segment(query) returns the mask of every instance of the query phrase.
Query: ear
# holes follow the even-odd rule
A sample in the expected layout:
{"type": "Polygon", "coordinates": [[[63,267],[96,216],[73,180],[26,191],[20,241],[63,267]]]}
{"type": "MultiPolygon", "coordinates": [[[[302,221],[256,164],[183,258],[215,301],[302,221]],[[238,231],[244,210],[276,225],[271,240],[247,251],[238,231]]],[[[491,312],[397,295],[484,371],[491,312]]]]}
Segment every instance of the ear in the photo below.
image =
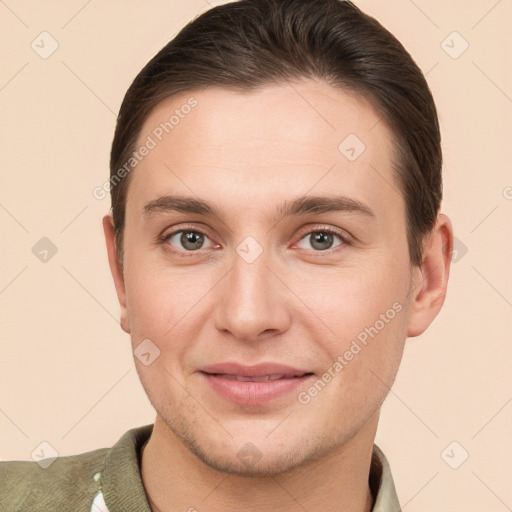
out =
{"type": "Polygon", "coordinates": [[[110,269],[112,274],[121,310],[121,315],[120,324],[122,328],[126,333],[130,333],[126,303],[126,293],[123,273],[118,263],[116,253],[116,244],[114,230],[114,223],[111,212],[103,217],[103,225],[110,269]]]}
{"type": "Polygon", "coordinates": [[[413,270],[413,283],[411,291],[412,297],[408,328],[408,337],[414,337],[423,333],[436,317],[444,303],[449,275],[453,245],[453,229],[449,218],[443,214],[439,214],[433,229],[425,238],[423,245],[423,259],[421,265],[413,270]]]}

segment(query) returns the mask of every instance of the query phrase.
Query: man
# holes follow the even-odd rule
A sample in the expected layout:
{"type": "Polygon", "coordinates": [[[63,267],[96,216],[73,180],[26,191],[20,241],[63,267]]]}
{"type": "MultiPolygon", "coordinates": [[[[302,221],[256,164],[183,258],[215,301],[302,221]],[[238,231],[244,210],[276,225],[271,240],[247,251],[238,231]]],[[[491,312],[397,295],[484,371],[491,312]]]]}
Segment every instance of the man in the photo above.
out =
{"type": "Polygon", "coordinates": [[[442,196],[440,135],[435,105],[423,75],[400,43],[385,29],[350,3],[336,0],[245,0],[215,7],[191,22],[143,68],[129,89],[120,110],[111,156],[112,213],[103,218],[109,261],[121,310],[121,326],[131,337],[135,363],[144,388],[157,413],[154,424],[128,431],[114,447],[58,459],[43,471],[36,463],[16,461],[2,463],[3,510],[214,511],[400,511],[388,460],[374,442],[381,406],[397,374],[406,339],[424,332],[442,308],[448,280],[452,239],[451,221],[439,211],[442,196]]]}

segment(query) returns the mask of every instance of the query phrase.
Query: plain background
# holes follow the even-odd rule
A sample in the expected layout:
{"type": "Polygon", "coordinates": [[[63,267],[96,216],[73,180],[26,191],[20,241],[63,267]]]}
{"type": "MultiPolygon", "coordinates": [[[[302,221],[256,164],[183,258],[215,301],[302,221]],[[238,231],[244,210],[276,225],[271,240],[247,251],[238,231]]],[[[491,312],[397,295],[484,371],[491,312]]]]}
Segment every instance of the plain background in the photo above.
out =
{"type": "MultiPolygon", "coordinates": [[[[119,308],[108,265],[101,220],[110,207],[110,197],[97,201],[91,190],[108,180],[108,160],[117,112],[126,89],[143,65],[188,21],[211,6],[204,1],[48,1],[0,1],[0,174],[0,225],[3,238],[0,265],[0,459],[26,459],[45,440],[63,456],[113,445],[127,429],[154,422],[154,413],[135,372],[129,337],[119,328],[119,308]],[[51,240],[58,252],[43,263],[32,251],[43,236],[51,240]],[[45,60],[31,47],[51,49],[51,39],[41,33],[47,31],[60,46],[45,60]]],[[[389,458],[404,511],[456,510],[498,512],[512,508],[512,428],[512,271],[512,206],[511,139],[512,127],[511,0],[361,0],[356,3],[397,35],[425,73],[438,107],[443,139],[445,196],[442,211],[451,217],[457,239],[457,254],[452,267],[448,294],[443,310],[426,333],[407,342],[403,361],[393,388],[384,405],[376,441],[389,458]],[[456,470],[449,466],[461,461],[466,450],[470,457],[456,470]]]]}

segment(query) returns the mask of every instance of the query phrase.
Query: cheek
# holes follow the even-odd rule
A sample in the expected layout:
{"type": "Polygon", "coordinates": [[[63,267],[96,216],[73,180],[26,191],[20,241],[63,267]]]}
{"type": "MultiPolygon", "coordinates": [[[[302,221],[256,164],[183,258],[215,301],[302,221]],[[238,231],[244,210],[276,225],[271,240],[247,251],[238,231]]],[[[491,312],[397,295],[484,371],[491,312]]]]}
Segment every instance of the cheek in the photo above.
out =
{"type": "Polygon", "coordinates": [[[144,266],[139,266],[136,273],[128,268],[125,274],[128,313],[130,320],[132,338],[139,336],[150,338],[155,337],[160,337],[164,328],[172,325],[172,318],[169,318],[169,311],[173,311],[171,300],[172,295],[163,293],[167,286],[162,282],[156,282],[153,277],[144,272],[144,266]]]}
{"type": "Polygon", "coordinates": [[[155,259],[151,254],[134,251],[126,263],[125,277],[128,311],[133,346],[148,338],[155,342],[165,357],[171,356],[179,360],[191,345],[191,340],[195,339],[199,329],[204,325],[205,311],[209,303],[209,294],[218,279],[218,275],[205,265],[201,270],[190,267],[173,267],[161,256],[155,259]]]}
{"type": "MultiPolygon", "coordinates": [[[[172,279],[161,275],[157,278],[147,274],[141,273],[135,276],[127,276],[126,283],[128,302],[128,312],[130,319],[132,337],[139,336],[163,340],[173,335],[176,330],[187,324],[190,320],[187,314],[193,307],[196,293],[192,291],[187,292],[183,288],[183,279],[172,279]]],[[[194,285],[189,284],[192,290],[194,285]]]]}
{"type": "Polygon", "coordinates": [[[139,335],[150,338],[151,336],[160,337],[175,324],[175,318],[180,312],[180,306],[187,297],[180,288],[184,285],[180,280],[178,275],[172,274],[162,264],[161,248],[151,246],[145,235],[137,231],[133,232],[127,229],[125,236],[125,281],[128,313],[132,335],[139,335]]]}
{"type": "Polygon", "coordinates": [[[400,262],[382,261],[382,265],[376,264],[369,269],[343,269],[335,273],[314,274],[306,279],[302,278],[301,297],[315,314],[307,328],[322,351],[325,370],[336,377],[332,389],[346,396],[343,403],[351,402],[350,397],[370,396],[376,386],[384,392],[394,379],[402,354],[406,336],[408,276],[399,268],[400,262]]]}
{"type": "Polygon", "coordinates": [[[304,390],[299,397],[301,404],[308,403],[311,407],[310,412],[324,416],[328,410],[336,410],[336,414],[331,414],[329,421],[333,430],[353,426],[351,422],[363,422],[381,406],[396,376],[402,355],[406,336],[406,326],[407,308],[403,297],[394,301],[389,299],[400,295],[384,294],[376,298],[374,290],[363,286],[359,288],[350,288],[361,293],[338,297],[341,301],[337,307],[330,306],[330,328],[336,333],[328,336],[316,338],[316,344],[322,348],[323,372],[311,388],[304,390]],[[343,427],[336,423],[341,418],[353,418],[343,427]],[[368,296],[372,300],[363,300],[368,296]]]}
{"type": "Polygon", "coordinates": [[[317,322],[321,321],[324,325],[324,330],[335,342],[342,342],[357,336],[364,328],[375,324],[390,309],[389,316],[395,317],[396,311],[392,310],[393,306],[396,302],[402,304],[406,297],[407,287],[406,278],[399,279],[392,263],[380,265],[376,263],[366,268],[358,267],[334,269],[328,268],[309,272],[294,276],[295,284],[293,288],[297,295],[309,308],[317,322]]]}

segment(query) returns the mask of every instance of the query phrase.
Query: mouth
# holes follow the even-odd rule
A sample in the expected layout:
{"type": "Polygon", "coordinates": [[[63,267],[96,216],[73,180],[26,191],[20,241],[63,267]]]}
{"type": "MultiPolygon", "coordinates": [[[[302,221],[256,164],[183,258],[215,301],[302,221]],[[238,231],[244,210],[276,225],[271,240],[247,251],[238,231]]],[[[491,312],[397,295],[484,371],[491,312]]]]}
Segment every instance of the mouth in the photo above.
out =
{"type": "Polygon", "coordinates": [[[311,371],[310,373],[294,374],[287,374],[289,375],[281,374],[276,375],[254,376],[246,376],[226,374],[209,374],[218,377],[234,380],[241,382],[262,382],[279,380],[284,379],[293,379],[302,377],[305,375],[312,375],[311,371]]]}
{"type": "Polygon", "coordinates": [[[249,405],[253,406],[262,405],[283,397],[291,395],[300,388],[303,383],[314,376],[313,372],[274,363],[264,363],[252,366],[246,366],[236,363],[223,363],[215,365],[211,365],[204,368],[199,372],[217,396],[240,405],[249,405]]]}

